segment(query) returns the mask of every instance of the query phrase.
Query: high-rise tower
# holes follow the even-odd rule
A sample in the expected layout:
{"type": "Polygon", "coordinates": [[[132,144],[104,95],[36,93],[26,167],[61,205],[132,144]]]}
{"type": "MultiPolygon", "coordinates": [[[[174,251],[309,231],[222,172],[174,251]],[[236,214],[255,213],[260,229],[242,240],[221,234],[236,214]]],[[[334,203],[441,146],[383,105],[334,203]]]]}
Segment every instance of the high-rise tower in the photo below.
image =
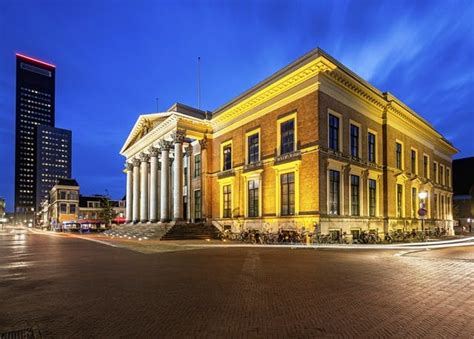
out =
{"type": "Polygon", "coordinates": [[[20,54],[16,54],[16,133],[15,156],[15,211],[19,213],[31,212],[35,209],[36,187],[36,164],[37,160],[36,151],[36,130],[38,125],[45,125],[54,127],[55,121],[55,66],[51,64],[20,54]]]}

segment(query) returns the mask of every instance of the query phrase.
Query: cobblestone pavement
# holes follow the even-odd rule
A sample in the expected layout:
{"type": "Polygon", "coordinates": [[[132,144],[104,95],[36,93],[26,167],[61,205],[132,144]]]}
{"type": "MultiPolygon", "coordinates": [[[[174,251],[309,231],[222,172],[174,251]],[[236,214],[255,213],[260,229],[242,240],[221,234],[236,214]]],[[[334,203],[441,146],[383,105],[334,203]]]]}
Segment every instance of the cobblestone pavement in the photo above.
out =
{"type": "Polygon", "coordinates": [[[474,338],[474,247],[469,247],[427,251],[367,251],[255,248],[222,248],[146,254],[74,238],[58,237],[28,233],[24,235],[0,234],[0,333],[32,327],[37,328],[44,337],[322,337],[381,337],[474,338]]]}

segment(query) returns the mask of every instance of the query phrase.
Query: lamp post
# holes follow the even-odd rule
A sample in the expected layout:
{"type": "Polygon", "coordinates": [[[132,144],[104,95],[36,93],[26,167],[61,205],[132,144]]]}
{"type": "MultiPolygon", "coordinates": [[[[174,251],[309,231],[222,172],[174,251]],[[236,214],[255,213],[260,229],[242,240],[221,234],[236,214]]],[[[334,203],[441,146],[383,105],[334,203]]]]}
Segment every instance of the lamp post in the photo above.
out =
{"type": "Polygon", "coordinates": [[[426,208],[425,207],[425,199],[427,198],[428,194],[426,191],[422,191],[420,192],[419,192],[418,196],[420,200],[420,208],[418,211],[419,216],[421,217],[422,223],[422,232],[424,232],[424,218],[427,212],[426,208]]]}

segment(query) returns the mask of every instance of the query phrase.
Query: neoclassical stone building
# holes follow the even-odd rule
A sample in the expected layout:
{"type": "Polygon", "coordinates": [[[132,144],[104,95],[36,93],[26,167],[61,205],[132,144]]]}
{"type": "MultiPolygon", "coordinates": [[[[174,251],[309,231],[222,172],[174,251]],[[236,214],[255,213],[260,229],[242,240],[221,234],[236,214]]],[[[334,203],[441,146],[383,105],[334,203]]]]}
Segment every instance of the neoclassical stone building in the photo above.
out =
{"type": "Polygon", "coordinates": [[[238,231],[244,228],[262,228],[270,230],[301,228],[323,232],[345,232],[355,235],[363,229],[381,233],[393,229],[421,229],[419,210],[422,206],[426,211],[424,227],[452,228],[452,198],[451,157],[458,151],[427,122],[392,94],[378,90],[320,49],[315,49],[213,112],[202,111],[177,103],[165,112],[140,115],[120,153],[126,158],[127,190],[126,221],[135,223],[202,222],[211,222],[219,228],[227,225],[238,231]],[[420,202],[420,192],[426,192],[426,197],[420,202]]]}

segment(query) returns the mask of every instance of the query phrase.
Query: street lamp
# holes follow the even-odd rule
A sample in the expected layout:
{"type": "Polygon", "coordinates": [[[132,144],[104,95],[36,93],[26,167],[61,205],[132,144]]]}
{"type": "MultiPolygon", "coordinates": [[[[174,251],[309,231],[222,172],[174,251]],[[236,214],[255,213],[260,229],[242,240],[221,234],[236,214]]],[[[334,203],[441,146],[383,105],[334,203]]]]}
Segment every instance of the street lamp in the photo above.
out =
{"type": "Polygon", "coordinates": [[[424,218],[427,212],[427,211],[425,207],[425,199],[427,198],[428,194],[426,191],[423,191],[419,192],[418,196],[421,202],[420,203],[420,208],[418,211],[419,216],[421,217],[422,223],[422,232],[424,232],[424,218]]]}

